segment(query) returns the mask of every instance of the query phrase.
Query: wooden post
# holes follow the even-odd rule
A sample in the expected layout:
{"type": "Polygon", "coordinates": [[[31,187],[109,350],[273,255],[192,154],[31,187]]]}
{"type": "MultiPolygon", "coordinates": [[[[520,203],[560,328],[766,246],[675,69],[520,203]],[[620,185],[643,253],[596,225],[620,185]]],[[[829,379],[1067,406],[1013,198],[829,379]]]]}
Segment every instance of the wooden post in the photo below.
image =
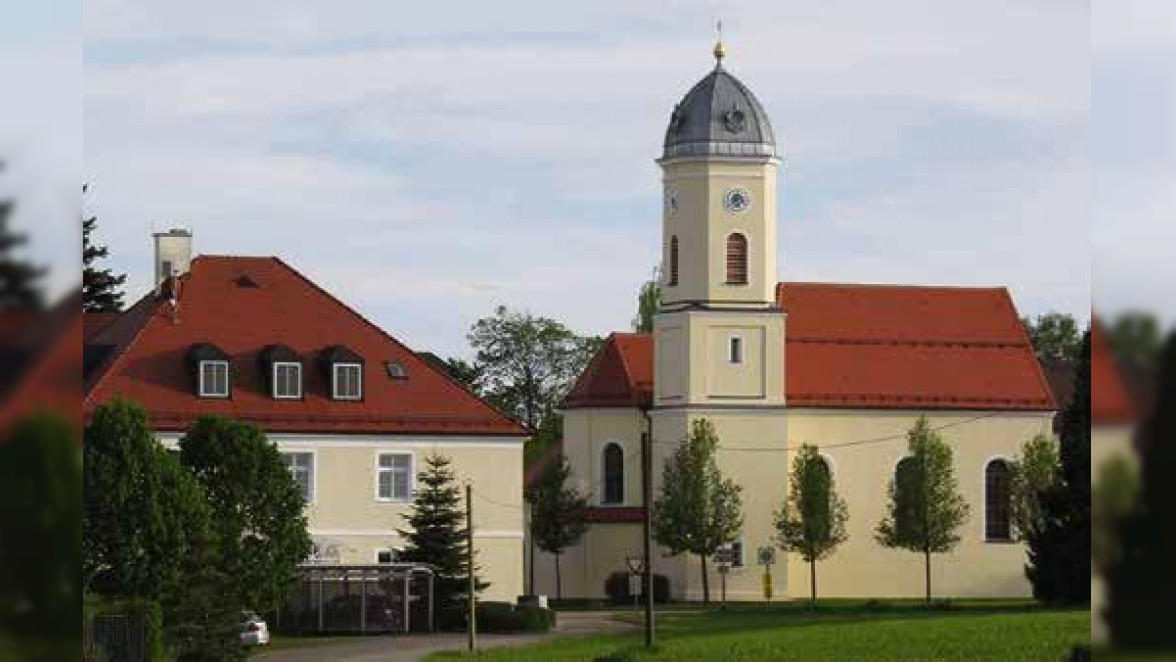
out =
{"type": "Polygon", "coordinates": [[[474,572],[474,543],[472,493],[472,485],[467,482],[466,489],[467,554],[468,594],[468,614],[467,618],[468,624],[468,650],[472,652],[477,650],[476,615],[476,582],[474,572]]]}

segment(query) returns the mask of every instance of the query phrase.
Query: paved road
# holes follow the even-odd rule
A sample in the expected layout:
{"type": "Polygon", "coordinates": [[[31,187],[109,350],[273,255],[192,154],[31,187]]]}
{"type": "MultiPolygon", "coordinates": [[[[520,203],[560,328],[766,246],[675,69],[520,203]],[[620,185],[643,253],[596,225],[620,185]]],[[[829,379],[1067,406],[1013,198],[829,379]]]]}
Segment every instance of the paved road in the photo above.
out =
{"type": "MultiPolygon", "coordinates": [[[[251,658],[260,662],[416,662],[431,653],[448,650],[463,650],[467,644],[465,634],[439,634],[435,635],[416,635],[409,637],[378,637],[360,638],[332,645],[263,653],[251,658]]],[[[559,615],[559,627],[551,634],[500,635],[479,635],[479,648],[493,648],[534,643],[553,636],[567,636],[586,635],[631,630],[633,626],[613,620],[609,612],[566,612],[559,615]]]]}

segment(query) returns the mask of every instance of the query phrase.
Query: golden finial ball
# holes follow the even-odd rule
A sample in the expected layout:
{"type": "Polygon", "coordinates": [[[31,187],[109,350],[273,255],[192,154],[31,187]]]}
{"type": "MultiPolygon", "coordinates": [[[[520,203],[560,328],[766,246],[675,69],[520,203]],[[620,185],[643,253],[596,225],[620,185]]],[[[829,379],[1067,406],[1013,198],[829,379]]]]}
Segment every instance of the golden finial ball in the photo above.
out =
{"type": "Polygon", "coordinates": [[[725,57],[726,53],[726,48],[721,40],[716,43],[713,52],[714,56],[717,61],[721,61],[725,57]]]}

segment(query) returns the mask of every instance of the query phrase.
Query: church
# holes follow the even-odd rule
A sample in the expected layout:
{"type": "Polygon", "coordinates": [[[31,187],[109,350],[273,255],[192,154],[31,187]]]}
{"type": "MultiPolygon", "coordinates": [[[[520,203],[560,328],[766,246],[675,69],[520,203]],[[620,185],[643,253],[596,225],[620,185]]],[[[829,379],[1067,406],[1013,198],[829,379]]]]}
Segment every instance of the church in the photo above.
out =
{"type": "MultiPolygon", "coordinates": [[[[732,600],[764,600],[764,567],[757,564],[760,549],[775,547],[773,517],[786,496],[792,460],[802,443],[818,446],[849,509],[848,540],[818,567],[821,597],[921,597],[924,589],[922,556],[880,546],[873,534],[884,513],[888,485],[907,449],[906,432],[923,416],[953,448],[955,474],[971,512],[954,552],[933,557],[932,590],[940,597],[1018,597],[1032,595],[1023,569],[1027,558],[1010,521],[1010,475],[1024,443],[1039,434],[1049,434],[1057,405],[1007,289],[778,281],[778,186],[784,162],[768,113],[746,86],[724,67],[722,43],[715,47],[716,66],[673,108],[659,160],[663,183],[661,300],[651,334],[613,333],[563,401],[563,451],[573,469],[569,481],[589,497],[588,532],[562,556],[562,593],[565,598],[602,598],[609,575],[628,571],[628,559],[641,556],[644,509],[641,479],[642,435],[651,438],[653,494],[661,492],[663,465],[697,419],[709,419],[719,436],[718,464],[722,472],[742,487],[743,530],[731,550],[725,595],[732,600]]],[[[673,599],[696,600],[703,596],[699,559],[654,547],[653,572],[667,577],[673,599]]],[[[771,567],[773,600],[809,597],[808,568],[799,557],[777,550],[771,567]]],[[[552,556],[537,554],[534,593],[556,594],[552,556]]],[[[721,579],[711,563],[710,587],[714,598],[721,579]]]]}

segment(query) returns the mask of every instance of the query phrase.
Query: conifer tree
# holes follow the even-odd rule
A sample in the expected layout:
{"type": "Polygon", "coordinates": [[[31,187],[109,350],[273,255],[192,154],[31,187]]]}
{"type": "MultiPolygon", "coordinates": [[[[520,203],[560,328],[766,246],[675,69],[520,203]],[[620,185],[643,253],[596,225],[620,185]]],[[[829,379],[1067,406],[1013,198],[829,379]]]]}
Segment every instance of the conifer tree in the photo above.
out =
{"type": "Polygon", "coordinates": [[[1176,534],[1176,480],[1176,395],[1176,334],[1169,339],[1164,359],[1158,406],[1142,432],[1142,489],[1139,507],[1118,526],[1120,554],[1107,574],[1110,601],[1107,618],[1115,648],[1131,651],[1168,652],[1176,651],[1176,632],[1171,617],[1176,611],[1176,534]]]}
{"type": "Polygon", "coordinates": [[[230,577],[220,568],[216,542],[207,530],[197,530],[191,543],[191,554],[184,559],[186,581],[181,588],[177,601],[172,634],[179,647],[178,662],[226,662],[246,659],[245,650],[240,643],[240,623],[245,606],[241,604],[230,577]]]}
{"type": "Polygon", "coordinates": [[[931,577],[931,554],[950,552],[960,541],[959,530],[968,517],[969,508],[960,492],[954,473],[952,448],[930,425],[926,417],[920,417],[908,434],[908,456],[900,462],[890,483],[886,515],[877,527],[876,540],[884,546],[909,550],[923,554],[925,569],[925,599],[930,604],[932,594],[931,577]]]}
{"type": "MultiPolygon", "coordinates": [[[[126,275],[114,275],[110,269],[98,269],[95,262],[108,256],[109,252],[107,246],[95,244],[92,237],[97,225],[97,216],[82,219],[83,244],[82,255],[83,268],[82,273],[82,306],[84,312],[95,313],[110,313],[122,311],[124,294],[119,288],[125,283],[126,275]]],[[[87,192],[87,186],[83,184],[83,193],[87,192]]]]}
{"type": "MultiPolygon", "coordinates": [[[[434,603],[438,621],[444,628],[459,625],[467,608],[469,565],[467,561],[467,535],[468,529],[460,492],[449,458],[435,453],[424,459],[425,468],[417,474],[417,487],[411,512],[404,516],[409,528],[398,532],[408,541],[400,557],[406,561],[430,564],[434,571],[434,603]]],[[[490,585],[475,579],[476,590],[480,592],[490,585]]],[[[478,570],[476,566],[473,570],[476,578],[478,570]]]]}
{"type": "Polygon", "coordinates": [[[8,225],[14,206],[11,201],[0,201],[0,311],[15,310],[40,310],[43,306],[43,296],[39,286],[39,281],[45,273],[44,269],[35,266],[30,262],[19,259],[13,254],[14,250],[28,243],[27,235],[13,233],[8,225]]]}
{"type": "Polygon", "coordinates": [[[585,513],[587,506],[586,498],[575,488],[566,484],[571,468],[566,458],[562,456],[546,469],[534,491],[533,500],[534,506],[531,530],[537,546],[543,551],[554,555],[556,576],[556,599],[562,599],[562,587],[561,558],[566,549],[580,540],[586,531],[585,513]]]}
{"type": "Polygon", "coordinates": [[[713,555],[722,547],[736,541],[742,526],[741,487],[723,475],[718,467],[716,456],[719,440],[712,423],[705,418],[692,422],[690,436],[680,444],[664,465],[662,491],[656,502],[653,520],[654,536],[658,543],[668,548],[672,554],[691,553],[700,557],[704,604],[709,604],[709,578],[707,570],[707,558],[713,555]]]}
{"type": "Polygon", "coordinates": [[[1091,340],[1088,331],[1083,340],[1082,357],[1077,370],[1074,395],[1063,415],[1060,449],[1062,472],[1058,484],[1042,493],[1040,499],[1043,523],[1038,531],[1030,532],[1027,538],[1029,548],[1026,574],[1033,585],[1035,597],[1040,601],[1081,604],[1090,602],[1089,576],[1091,571],[1091,500],[1090,437],[1091,340]]]}
{"type": "Polygon", "coordinates": [[[798,553],[810,567],[810,593],[812,602],[817,600],[817,582],[816,563],[833,553],[837,547],[847,539],[848,508],[845,502],[836,492],[830,468],[814,446],[805,444],[800,449],[793,463],[789,495],[784,505],[776,515],[775,523],[778,544],[784,550],[798,553]]]}

